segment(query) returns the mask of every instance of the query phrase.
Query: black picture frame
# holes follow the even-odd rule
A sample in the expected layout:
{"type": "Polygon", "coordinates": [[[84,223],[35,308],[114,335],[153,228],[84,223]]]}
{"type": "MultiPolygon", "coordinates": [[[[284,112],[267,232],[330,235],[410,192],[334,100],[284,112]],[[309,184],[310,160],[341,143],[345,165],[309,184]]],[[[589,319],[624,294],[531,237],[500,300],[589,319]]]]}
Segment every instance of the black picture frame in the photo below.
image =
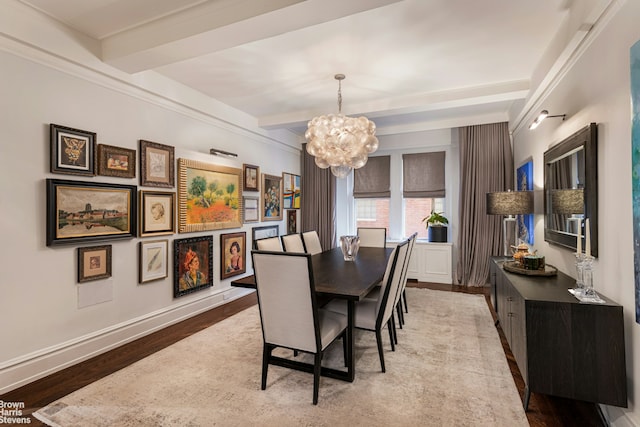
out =
{"type": "Polygon", "coordinates": [[[174,240],[174,298],[180,297],[213,286],[213,235],[179,239],[174,240]],[[199,265],[195,268],[194,261],[196,257],[199,265]],[[193,271],[189,272],[192,267],[193,271]]]}
{"type": "Polygon", "coordinates": [[[81,283],[108,278],[112,276],[112,245],[102,245],[104,246],[84,247],[78,248],[77,252],[78,258],[78,282],[81,283]]]}
{"type": "Polygon", "coordinates": [[[252,228],[252,248],[257,250],[256,244],[256,240],[257,240],[269,237],[278,236],[279,234],[279,225],[270,225],[266,226],[260,226],[252,228]]]}
{"type": "Polygon", "coordinates": [[[95,157],[96,133],[55,124],[50,123],[50,172],[53,173],[86,176],[95,176],[95,157]]]}
{"type": "Polygon", "coordinates": [[[68,180],[46,179],[46,245],[48,246],[118,239],[129,239],[135,237],[137,232],[137,187],[133,185],[126,185],[68,180]]]}

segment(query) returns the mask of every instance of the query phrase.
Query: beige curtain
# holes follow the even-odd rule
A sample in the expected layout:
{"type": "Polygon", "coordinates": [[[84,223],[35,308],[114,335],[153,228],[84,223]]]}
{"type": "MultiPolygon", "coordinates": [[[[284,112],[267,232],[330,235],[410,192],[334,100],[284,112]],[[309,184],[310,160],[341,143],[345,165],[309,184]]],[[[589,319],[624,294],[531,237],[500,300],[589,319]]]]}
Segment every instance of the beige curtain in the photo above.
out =
{"type": "Polygon", "coordinates": [[[513,156],[509,136],[508,123],[496,123],[492,124],[463,127],[459,129],[460,155],[460,209],[458,245],[459,251],[457,267],[457,277],[459,284],[467,286],[483,286],[489,281],[489,260],[491,256],[502,255],[503,249],[502,222],[503,216],[486,214],[486,193],[513,189],[514,177],[513,156]]]}
{"type": "Polygon", "coordinates": [[[301,209],[302,231],[309,231],[316,230],[319,236],[321,245],[324,250],[330,249],[336,246],[335,205],[335,195],[336,179],[329,169],[321,169],[315,165],[314,157],[308,154],[306,150],[306,144],[303,144],[302,155],[301,189],[302,193],[301,200],[301,209]]]}

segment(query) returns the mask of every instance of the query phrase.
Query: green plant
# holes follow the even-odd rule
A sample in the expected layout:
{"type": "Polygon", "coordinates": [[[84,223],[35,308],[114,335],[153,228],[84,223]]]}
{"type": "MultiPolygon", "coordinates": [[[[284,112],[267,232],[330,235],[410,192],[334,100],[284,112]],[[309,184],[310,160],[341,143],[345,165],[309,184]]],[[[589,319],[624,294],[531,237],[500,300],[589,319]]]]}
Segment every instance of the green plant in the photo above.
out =
{"type": "Polygon", "coordinates": [[[448,219],[444,216],[442,212],[438,213],[439,212],[432,211],[430,215],[424,218],[423,218],[422,222],[426,222],[428,227],[429,226],[443,226],[447,224],[448,224],[448,219]]]}

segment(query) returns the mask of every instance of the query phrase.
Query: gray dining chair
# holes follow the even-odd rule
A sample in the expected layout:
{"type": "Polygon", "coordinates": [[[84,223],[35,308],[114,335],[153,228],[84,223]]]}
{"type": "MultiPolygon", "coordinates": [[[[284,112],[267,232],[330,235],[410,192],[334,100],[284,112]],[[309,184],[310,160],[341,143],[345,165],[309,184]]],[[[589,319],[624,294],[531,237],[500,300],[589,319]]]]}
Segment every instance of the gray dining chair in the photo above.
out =
{"type": "Polygon", "coordinates": [[[302,237],[300,233],[294,233],[292,234],[285,235],[281,237],[281,238],[284,249],[286,252],[290,252],[305,253],[305,248],[302,237]]]}
{"type": "Polygon", "coordinates": [[[314,255],[323,251],[317,231],[313,230],[311,231],[303,232],[302,235],[305,247],[307,253],[314,255]]]}
{"type": "Polygon", "coordinates": [[[366,227],[357,227],[357,234],[359,238],[359,247],[386,247],[386,228],[366,227]]]}
{"type": "Polygon", "coordinates": [[[281,240],[279,236],[274,236],[256,240],[256,248],[259,250],[264,250],[282,252],[283,248],[281,240]]]}
{"type": "Polygon", "coordinates": [[[329,345],[339,338],[343,340],[343,357],[347,366],[347,332],[348,320],[346,314],[319,309],[316,298],[311,260],[310,254],[261,251],[253,250],[252,256],[264,343],[263,350],[261,389],[266,390],[268,364],[283,366],[272,354],[273,350],[278,347],[314,354],[313,374],[314,378],[313,389],[313,404],[317,405],[322,355],[329,345]]]}
{"type": "MultiPolygon", "coordinates": [[[[378,298],[374,300],[365,298],[355,304],[355,328],[375,332],[382,373],[386,371],[382,339],[382,330],[385,326],[388,328],[392,351],[395,351],[395,332],[392,324],[394,317],[394,299],[402,279],[403,269],[410,241],[405,240],[395,247],[388,261],[378,298]]],[[[325,309],[347,315],[347,306],[346,301],[338,300],[332,300],[325,307],[325,309]]]]}

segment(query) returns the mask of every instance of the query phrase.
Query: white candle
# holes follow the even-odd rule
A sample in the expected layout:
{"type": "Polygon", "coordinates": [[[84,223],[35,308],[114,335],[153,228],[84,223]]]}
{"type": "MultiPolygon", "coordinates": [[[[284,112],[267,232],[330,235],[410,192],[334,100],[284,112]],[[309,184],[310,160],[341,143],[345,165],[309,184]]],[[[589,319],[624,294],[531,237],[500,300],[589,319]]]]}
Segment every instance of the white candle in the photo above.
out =
{"type": "Polygon", "coordinates": [[[588,217],[585,221],[585,255],[587,256],[591,256],[591,252],[590,231],[590,226],[589,219],[588,217]]]}
{"type": "Polygon", "coordinates": [[[581,254],[582,250],[582,234],[581,230],[582,226],[582,222],[581,218],[578,222],[577,233],[577,247],[576,252],[579,256],[581,254]]]}

